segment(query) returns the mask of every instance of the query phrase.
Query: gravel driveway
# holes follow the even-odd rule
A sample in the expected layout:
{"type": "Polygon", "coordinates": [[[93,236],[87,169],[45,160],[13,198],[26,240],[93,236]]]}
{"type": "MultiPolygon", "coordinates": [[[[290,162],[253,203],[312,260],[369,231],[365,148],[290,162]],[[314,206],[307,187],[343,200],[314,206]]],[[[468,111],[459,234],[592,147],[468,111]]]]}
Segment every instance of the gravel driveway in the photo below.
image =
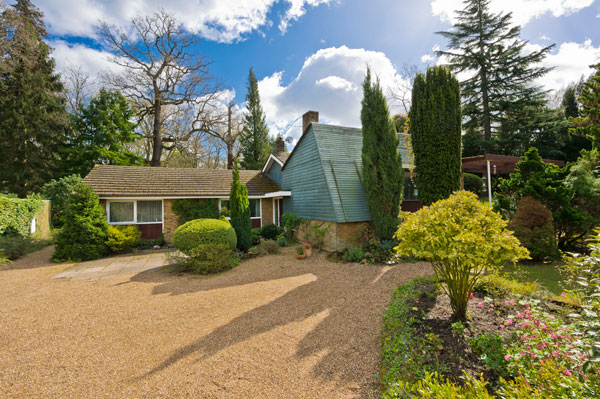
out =
{"type": "Polygon", "coordinates": [[[50,278],[66,268],[49,262],[52,249],[48,248],[17,261],[10,270],[0,270],[0,397],[18,398],[378,398],[379,338],[382,314],[396,285],[415,277],[431,273],[430,267],[423,263],[386,267],[330,263],[323,257],[295,260],[293,247],[281,254],[249,260],[232,270],[217,276],[203,277],[175,274],[163,269],[134,274],[122,274],[97,281],[76,281],[50,278]]]}

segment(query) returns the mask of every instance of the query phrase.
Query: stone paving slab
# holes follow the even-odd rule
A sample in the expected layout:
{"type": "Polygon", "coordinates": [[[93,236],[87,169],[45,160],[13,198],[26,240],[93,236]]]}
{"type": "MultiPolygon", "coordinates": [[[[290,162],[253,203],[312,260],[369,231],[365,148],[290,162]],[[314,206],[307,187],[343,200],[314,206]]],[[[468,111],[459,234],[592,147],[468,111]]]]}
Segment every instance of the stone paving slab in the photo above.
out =
{"type": "Polygon", "coordinates": [[[167,262],[166,252],[153,252],[151,253],[104,258],[75,264],[70,268],[54,276],[54,279],[64,278],[76,281],[88,280],[92,281],[124,274],[133,274],[152,269],[163,267],[167,262]]]}

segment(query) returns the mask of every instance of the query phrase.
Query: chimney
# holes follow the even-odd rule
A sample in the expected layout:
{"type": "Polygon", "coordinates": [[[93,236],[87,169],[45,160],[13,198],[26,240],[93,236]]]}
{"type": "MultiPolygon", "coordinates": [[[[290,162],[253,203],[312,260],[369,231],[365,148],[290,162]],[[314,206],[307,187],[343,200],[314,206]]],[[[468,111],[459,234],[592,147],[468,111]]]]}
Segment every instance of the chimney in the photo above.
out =
{"type": "Polygon", "coordinates": [[[278,135],[275,142],[275,152],[278,153],[284,153],[285,151],[285,143],[283,137],[280,135],[278,135]]]}
{"type": "Polygon", "coordinates": [[[315,111],[307,111],[302,117],[302,126],[303,124],[302,133],[304,134],[310,125],[310,124],[314,122],[317,123],[319,120],[319,113],[315,111]]]}

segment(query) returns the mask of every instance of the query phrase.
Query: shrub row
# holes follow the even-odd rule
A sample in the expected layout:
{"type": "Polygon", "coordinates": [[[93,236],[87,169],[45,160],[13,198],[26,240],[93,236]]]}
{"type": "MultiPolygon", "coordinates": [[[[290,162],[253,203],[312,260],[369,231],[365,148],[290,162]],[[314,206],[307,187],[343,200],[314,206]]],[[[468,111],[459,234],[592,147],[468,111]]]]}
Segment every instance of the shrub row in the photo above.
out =
{"type": "Polygon", "coordinates": [[[30,196],[26,199],[22,199],[12,196],[0,194],[0,235],[8,235],[15,234],[25,236],[29,234],[30,224],[36,213],[43,205],[42,200],[37,196],[30,196]]]}

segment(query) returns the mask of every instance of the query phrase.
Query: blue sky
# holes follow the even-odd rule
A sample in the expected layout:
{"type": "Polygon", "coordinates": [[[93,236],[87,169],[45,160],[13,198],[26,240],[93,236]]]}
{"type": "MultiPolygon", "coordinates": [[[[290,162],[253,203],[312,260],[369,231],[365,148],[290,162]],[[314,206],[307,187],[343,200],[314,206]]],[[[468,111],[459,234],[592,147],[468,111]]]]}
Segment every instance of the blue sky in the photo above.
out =
{"type": "MultiPolygon", "coordinates": [[[[161,6],[172,13],[190,30],[204,39],[198,50],[213,61],[212,72],[235,97],[235,101],[243,107],[248,70],[252,65],[260,81],[260,90],[271,131],[275,134],[308,109],[320,111],[322,121],[353,126],[359,123],[361,91],[360,84],[367,62],[375,70],[387,90],[402,82],[402,64],[416,65],[420,70],[439,62],[433,55],[434,46],[445,46],[444,40],[433,32],[449,28],[453,17],[452,11],[461,5],[461,0],[174,0],[167,2],[152,0],[121,1],[117,0],[33,0],[44,13],[59,70],[70,64],[79,65],[93,75],[111,66],[104,51],[94,40],[94,25],[99,18],[124,26],[133,16],[151,12],[161,6]]],[[[556,42],[556,48],[545,63],[557,69],[538,82],[549,89],[557,90],[582,75],[590,73],[589,64],[600,61],[600,0],[492,0],[492,8],[499,11],[514,11],[514,21],[522,25],[522,37],[531,43],[530,49],[556,42]]],[[[400,106],[390,97],[390,108],[396,112],[400,106]]],[[[296,128],[286,132],[296,139],[300,131],[296,128]]]]}

